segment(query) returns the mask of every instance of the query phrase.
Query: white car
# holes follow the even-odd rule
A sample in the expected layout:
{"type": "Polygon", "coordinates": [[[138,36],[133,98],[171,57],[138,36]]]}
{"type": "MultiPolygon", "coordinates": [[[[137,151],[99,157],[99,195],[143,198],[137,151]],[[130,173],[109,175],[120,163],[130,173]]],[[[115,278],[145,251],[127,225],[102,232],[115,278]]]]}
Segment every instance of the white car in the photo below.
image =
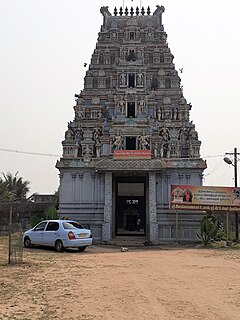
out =
{"type": "Polygon", "coordinates": [[[91,230],[84,228],[79,222],[71,220],[46,220],[39,223],[34,227],[23,234],[23,244],[27,249],[33,245],[41,245],[54,247],[59,252],[63,251],[65,247],[66,248],[77,248],[81,252],[85,250],[87,246],[92,245],[92,235],[91,230]]]}

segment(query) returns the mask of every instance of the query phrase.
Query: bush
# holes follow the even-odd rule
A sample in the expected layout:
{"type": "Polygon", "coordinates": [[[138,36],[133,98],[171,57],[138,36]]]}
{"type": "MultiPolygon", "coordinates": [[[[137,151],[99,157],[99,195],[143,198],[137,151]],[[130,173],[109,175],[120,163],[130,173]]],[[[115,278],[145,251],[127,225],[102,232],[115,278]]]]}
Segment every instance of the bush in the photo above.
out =
{"type": "Polygon", "coordinates": [[[218,222],[216,218],[212,215],[211,214],[207,214],[202,218],[200,228],[200,233],[197,233],[197,237],[201,240],[204,246],[207,246],[210,240],[211,240],[215,239],[217,234],[218,228],[218,222]]]}

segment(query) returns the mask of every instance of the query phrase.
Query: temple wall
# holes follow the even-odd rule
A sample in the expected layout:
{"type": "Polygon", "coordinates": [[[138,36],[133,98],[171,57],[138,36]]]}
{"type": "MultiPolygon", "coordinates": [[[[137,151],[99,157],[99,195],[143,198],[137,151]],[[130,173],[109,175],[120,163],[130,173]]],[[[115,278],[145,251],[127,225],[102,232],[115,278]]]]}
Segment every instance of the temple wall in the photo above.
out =
{"type": "MultiPolygon", "coordinates": [[[[114,216],[115,214],[112,205],[114,197],[114,192],[112,192],[112,179],[107,172],[108,177],[106,181],[105,173],[96,173],[95,170],[86,170],[73,169],[61,171],[61,177],[62,181],[60,195],[61,199],[60,204],[60,217],[67,217],[71,219],[79,220],[83,225],[90,226],[93,233],[94,242],[110,241],[114,235],[112,221],[115,221],[114,216]]],[[[176,212],[169,209],[169,192],[171,184],[179,184],[180,179],[183,185],[187,182],[191,185],[201,185],[201,172],[186,170],[181,174],[181,171],[172,170],[168,170],[167,173],[163,172],[159,173],[151,173],[149,177],[149,186],[147,186],[147,192],[146,199],[148,203],[146,213],[147,238],[153,242],[176,241],[176,212]]],[[[179,211],[178,216],[178,240],[191,241],[196,240],[196,232],[198,231],[202,214],[191,211],[179,211]]]]}

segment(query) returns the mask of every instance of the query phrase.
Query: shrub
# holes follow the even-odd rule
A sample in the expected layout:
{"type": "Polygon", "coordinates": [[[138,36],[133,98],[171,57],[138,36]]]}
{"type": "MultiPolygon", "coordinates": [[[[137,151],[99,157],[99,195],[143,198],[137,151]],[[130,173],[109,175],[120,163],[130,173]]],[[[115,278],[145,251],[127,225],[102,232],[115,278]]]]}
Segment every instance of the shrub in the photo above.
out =
{"type": "Polygon", "coordinates": [[[200,228],[200,233],[197,233],[197,237],[201,240],[204,246],[207,246],[210,240],[215,239],[217,234],[218,228],[218,222],[216,218],[212,215],[211,214],[207,214],[202,218],[200,228]]]}

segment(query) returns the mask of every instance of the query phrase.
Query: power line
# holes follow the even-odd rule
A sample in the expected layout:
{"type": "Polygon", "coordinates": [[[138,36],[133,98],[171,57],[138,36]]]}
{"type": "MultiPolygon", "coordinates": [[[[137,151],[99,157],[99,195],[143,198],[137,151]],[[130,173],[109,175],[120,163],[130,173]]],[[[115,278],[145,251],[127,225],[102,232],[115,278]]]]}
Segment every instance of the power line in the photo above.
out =
{"type": "Polygon", "coordinates": [[[33,152],[24,151],[16,150],[8,149],[0,148],[0,151],[7,152],[17,153],[24,154],[34,155],[41,156],[55,157],[59,157],[58,158],[62,156],[54,154],[41,153],[33,152]]]}
{"type": "Polygon", "coordinates": [[[205,177],[211,175],[217,168],[221,167],[221,166],[223,163],[222,158],[218,163],[209,173],[205,174],[205,177]]]}
{"type": "MultiPolygon", "coordinates": [[[[2,148],[0,148],[0,151],[7,152],[17,153],[33,155],[47,156],[52,157],[61,157],[61,155],[51,154],[35,152],[31,152],[27,151],[17,150],[2,148]]],[[[207,158],[211,158],[224,157],[225,155],[226,154],[222,154],[218,155],[209,155],[201,157],[204,159],[207,158]]],[[[179,158],[182,160],[188,159],[190,158],[179,158]]],[[[196,159],[198,159],[197,157],[196,159]]]]}
{"type": "Polygon", "coordinates": [[[222,179],[229,170],[230,169],[230,165],[227,170],[222,174],[224,175],[221,175],[215,183],[216,183],[222,179]]]}

